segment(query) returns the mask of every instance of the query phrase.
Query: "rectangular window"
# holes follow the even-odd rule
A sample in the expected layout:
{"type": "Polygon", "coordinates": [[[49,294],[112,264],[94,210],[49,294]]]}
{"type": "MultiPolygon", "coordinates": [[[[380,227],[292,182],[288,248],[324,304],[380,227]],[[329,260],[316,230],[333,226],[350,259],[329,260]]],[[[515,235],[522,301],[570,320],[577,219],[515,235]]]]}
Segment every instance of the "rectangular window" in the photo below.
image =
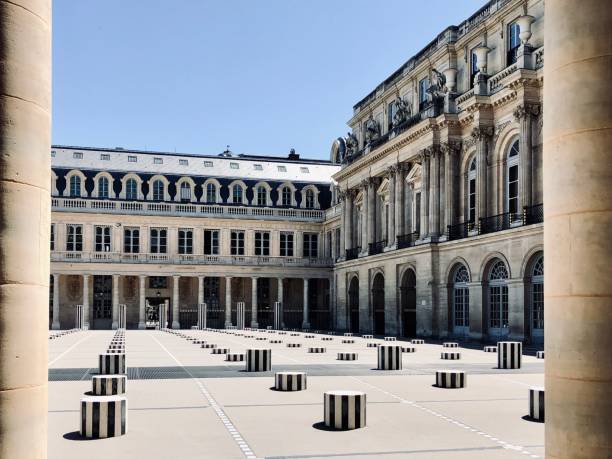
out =
{"type": "Polygon", "coordinates": [[[150,253],[155,254],[163,254],[167,253],[167,228],[150,228],[150,253]]]}
{"type": "Polygon", "coordinates": [[[139,228],[124,228],[124,253],[129,253],[134,254],[139,253],[139,228]]]}
{"type": "Polygon", "coordinates": [[[428,95],[427,90],[428,90],[430,85],[428,77],[424,78],[419,81],[419,110],[423,110],[427,104],[428,100],[427,93],[428,95]]]}
{"type": "Polygon", "coordinates": [[[515,215],[519,212],[519,165],[512,165],[508,170],[508,212],[515,215]]]}
{"type": "Polygon", "coordinates": [[[286,166],[277,166],[278,173],[279,172],[287,172],[286,166]]]}
{"type": "Polygon", "coordinates": [[[179,165],[186,166],[188,166],[188,160],[184,159],[179,159],[179,165]]]}
{"type": "Polygon", "coordinates": [[[303,233],[303,257],[308,258],[314,258],[318,257],[318,233],[303,233]]]}
{"type": "Polygon", "coordinates": [[[263,166],[260,164],[254,164],[254,170],[261,171],[263,170],[263,166]]]}
{"type": "Polygon", "coordinates": [[[219,230],[204,230],[204,255],[219,255],[219,230]]]}
{"type": "Polygon", "coordinates": [[[309,173],[309,168],[307,167],[300,167],[300,172],[303,173],[309,173]]]}
{"type": "Polygon", "coordinates": [[[508,39],[507,64],[508,66],[514,64],[517,60],[517,52],[520,45],[520,38],[519,36],[520,32],[520,28],[518,23],[514,22],[508,25],[508,31],[507,35],[508,39]]]}
{"type": "Polygon", "coordinates": [[[394,118],[396,114],[397,110],[397,101],[392,101],[388,106],[387,118],[387,122],[388,130],[391,130],[393,127],[394,118]]]}
{"type": "Polygon", "coordinates": [[[476,215],[476,179],[469,179],[469,187],[468,220],[470,222],[475,223],[476,215]]]}
{"type": "MultiPolygon", "coordinates": [[[[470,87],[471,89],[474,85],[474,79],[476,74],[478,73],[477,56],[473,50],[472,50],[470,58],[470,87]]],[[[477,47],[481,45],[479,43],[479,45],[477,47]]]]}
{"type": "Polygon", "coordinates": [[[180,228],[178,231],[178,254],[193,254],[193,230],[191,229],[180,228]]]}
{"type": "Polygon", "coordinates": [[[81,253],[83,245],[83,230],[82,225],[69,224],[66,228],[67,228],[66,250],[70,252],[76,251],[81,253]]]}
{"type": "Polygon", "coordinates": [[[239,163],[231,162],[230,164],[230,168],[233,169],[239,169],[239,163]]]}
{"type": "Polygon", "coordinates": [[[55,224],[51,224],[50,229],[50,250],[53,251],[55,250],[55,224]]]}
{"type": "Polygon", "coordinates": [[[168,288],[168,286],[167,277],[157,276],[152,276],[148,278],[149,280],[149,288],[154,289],[164,289],[168,288]]]}
{"type": "Polygon", "coordinates": [[[54,150],[51,151],[51,156],[52,158],[56,157],[56,151],[54,150]]]}
{"type": "Polygon", "coordinates": [[[213,162],[211,161],[204,161],[204,167],[213,167],[213,162]]]}
{"type": "Polygon", "coordinates": [[[163,164],[163,158],[155,157],[154,160],[154,164],[163,164]]]}
{"type": "Polygon", "coordinates": [[[137,156],[129,155],[128,158],[128,162],[135,162],[133,163],[137,162],[137,156]]]}
{"type": "Polygon", "coordinates": [[[413,220],[415,222],[414,231],[415,232],[419,234],[420,234],[420,225],[421,203],[421,194],[422,193],[419,192],[415,193],[415,212],[413,220]]]}
{"type": "Polygon", "coordinates": [[[83,157],[83,153],[81,152],[73,152],[73,159],[82,159],[83,157]]]}
{"type": "Polygon", "coordinates": [[[270,232],[261,232],[257,231],[259,232],[255,232],[255,256],[270,256],[270,232]]]}
{"type": "Polygon", "coordinates": [[[280,235],[280,256],[293,257],[293,252],[294,234],[287,232],[282,232],[280,235]]]}
{"type": "Polygon", "coordinates": [[[111,226],[95,226],[94,228],[95,248],[94,246],[96,252],[111,252],[111,226]]]}
{"type": "Polygon", "coordinates": [[[231,255],[245,255],[245,235],[244,231],[231,231],[231,255]]]}
{"type": "Polygon", "coordinates": [[[110,161],[110,154],[101,154],[100,156],[100,160],[106,161],[110,161]]]}

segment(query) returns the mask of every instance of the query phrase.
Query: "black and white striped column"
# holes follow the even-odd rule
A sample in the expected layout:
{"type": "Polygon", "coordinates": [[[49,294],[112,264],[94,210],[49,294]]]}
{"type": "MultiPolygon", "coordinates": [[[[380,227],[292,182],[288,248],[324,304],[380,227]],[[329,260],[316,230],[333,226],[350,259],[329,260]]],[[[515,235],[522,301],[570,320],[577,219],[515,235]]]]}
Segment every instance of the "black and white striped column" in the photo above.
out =
{"type": "Polygon", "coordinates": [[[126,363],[125,354],[117,354],[105,353],[99,355],[99,373],[103,375],[122,374],[126,374],[126,363]]]}
{"type": "Polygon", "coordinates": [[[120,395],[125,393],[127,377],[124,375],[94,375],[92,378],[92,390],[94,395],[120,395]]]}
{"type": "Polygon", "coordinates": [[[357,360],[358,356],[358,354],[357,353],[349,352],[341,352],[337,353],[337,360],[343,360],[352,361],[357,360]]]}
{"type": "Polygon", "coordinates": [[[541,422],[545,422],[545,391],[544,387],[531,387],[529,390],[529,416],[533,419],[541,422]]]}
{"type": "Polygon", "coordinates": [[[324,392],[324,422],[327,427],[338,430],[351,430],[361,428],[366,426],[366,394],[358,391],[346,391],[337,390],[324,392]]]}
{"type": "Polygon", "coordinates": [[[308,353],[324,353],[326,352],[326,348],[324,347],[309,347],[308,349],[308,353]]]}
{"type": "Polygon", "coordinates": [[[275,389],[281,391],[299,391],[307,389],[307,376],[305,372],[276,372],[275,375],[275,389]]]}
{"type": "Polygon", "coordinates": [[[497,346],[484,346],[483,351],[489,353],[496,353],[497,351],[497,346]]]}
{"type": "Polygon", "coordinates": [[[505,342],[497,342],[498,366],[499,369],[520,369],[522,361],[522,342],[514,342],[509,341],[505,342]]]}
{"type": "Polygon", "coordinates": [[[392,342],[396,341],[396,337],[384,337],[384,341],[388,342],[392,342]]]}
{"type": "Polygon", "coordinates": [[[466,374],[464,371],[452,370],[440,370],[436,372],[436,386],[442,388],[462,388],[466,387],[466,374]]]}
{"type": "Polygon", "coordinates": [[[365,339],[373,339],[373,335],[369,334],[365,334],[361,336],[365,339]]]}
{"type": "Polygon", "coordinates": [[[379,344],[380,343],[372,342],[367,342],[366,345],[369,348],[374,348],[378,346],[379,344]]]}
{"type": "Polygon", "coordinates": [[[88,396],[81,398],[80,415],[81,413],[80,432],[82,437],[95,439],[113,437],[124,435],[127,431],[127,397],[119,395],[111,396],[88,396]]]}
{"type": "Polygon", "coordinates": [[[458,360],[462,357],[461,356],[460,352],[456,351],[445,351],[441,353],[441,359],[446,360],[458,360]]]}
{"type": "Polygon", "coordinates": [[[378,349],[378,370],[402,370],[402,350],[400,345],[379,344],[378,349]]]}
{"type": "Polygon", "coordinates": [[[246,371],[251,372],[262,372],[271,370],[271,349],[246,349],[246,371]]]}
{"type": "Polygon", "coordinates": [[[536,358],[539,359],[544,359],[545,357],[545,351],[537,351],[536,354],[536,358]]]}
{"type": "Polygon", "coordinates": [[[456,342],[444,342],[443,345],[444,348],[458,348],[459,346],[460,345],[456,342]]]}
{"type": "Polygon", "coordinates": [[[235,362],[236,361],[243,361],[245,360],[245,356],[244,354],[234,353],[228,353],[226,356],[226,360],[229,361],[235,362]]]}
{"type": "Polygon", "coordinates": [[[212,348],[211,353],[214,354],[228,354],[230,350],[229,348],[212,348]]]}
{"type": "Polygon", "coordinates": [[[301,343],[288,343],[287,342],[286,347],[291,348],[297,348],[301,347],[301,343]]]}
{"type": "Polygon", "coordinates": [[[424,344],[424,340],[422,339],[412,339],[411,342],[411,344],[424,344]]]}
{"type": "Polygon", "coordinates": [[[350,338],[346,339],[342,339],[342,344],[354,344],[355,342],[355,340],[350,338]]]}
{"type": "Polygon", "coordinates": [[[412,346],[402,346],[402,352],[407,353],[412,353],[416,352],[416,348],[412,346]]]}

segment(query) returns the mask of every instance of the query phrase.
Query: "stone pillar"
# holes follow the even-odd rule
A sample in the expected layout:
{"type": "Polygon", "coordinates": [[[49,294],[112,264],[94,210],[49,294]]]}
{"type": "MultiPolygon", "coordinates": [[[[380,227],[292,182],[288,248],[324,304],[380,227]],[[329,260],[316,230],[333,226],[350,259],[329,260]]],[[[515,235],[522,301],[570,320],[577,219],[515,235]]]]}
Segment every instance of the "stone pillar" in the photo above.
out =
{"type": "Polygon", "coordinates": [[[444,233],[448,227],[455,224],[455,193],[457,192],[456,185],[456,173],[455,168],[456,158],[456,154],[459,150],[459,144],[451,143],[442,145],[441,151],[445,156],[445,184],[446,188],[445,197],[445,221],[442,230],[444,233]]]}
{"type": "Polygon", "coordinates": [[[179,284],[180,276],[176,275],[173,278],[173,289],[172,312],[172,329],[180,329],[179,316],[179,284]]]}
{"type": "Polygon", "coordinates": [[[120,276],[116,274],[112,276],[112,329],[118,329],[118,317],[119,295],[119,278],[120,276]]]}
{"type": "Polygon", "coordinates": [[[397,200],[396,191],[397,166],[392,166],[389,170],[389,207],[387,243],[387,246],[391,247],[395,247],[396,237],[396,232],[395,234],[396,226],[395,220],[396,218],[396,198],[397,200]]]}
{"type": "Polygon", "coordinates": [[[341,212],[340,236],[340,240],[338,242],[340,251],[339,258],[344,258],[346,255],[346,249],[349,247],[346,247],[345,234],[346,236],[346,195],[344,192],[340,192],[341,212]]]}
{"type": "Polygon", "coordinates": [[[401,162],[397,167],[395,183],[395,207],[394,211],[395,215],[395,239],[393,242],[394,246],[396,243],[397,237],[406,233],[404,226],[405,220],[405,206],[404,199],[405,195],[404,178],[404,168],[401,162]]]}
{"type": "Polygon", "coordinates": [[[308,292],[308,283],[309,279],[304,277],[303,282],[303,316],[302,329],[310,329],[309,317],[309,313],[308,292]]]}
{"type": "Polygon", "coordinates": [[[258,321],[257,312],[258,314],[257,305],[258,301],[257,294],[257,285],[258,277],[251,277],[252,290],[251,307],[252,311],[251,316],[251,328],[258,328],[258,321]]]}
{"type": "Polygon", "coordinates": [[[521,203],[522,207],[530,206],[532,203],[533,189],[532,164],[532,117],[539,115],[539,105],[533,104],[527,104],[519,106],[515,111],[514,115],[520,126],[519,147],[520,157],[519,161],[520,167],[520,181],[519,179],[521,203]]]}
{"type": "Polygon", "coordinates": [[[280,312],[280,322],[281,328],[284,328],[284,294],[283,287],[284,278],[280,277],[278,278],[277,279],[277,289],[278,287],[277,300],[281,303],[280,312]]]}
{"type": "Polygon", "coordinates": [[[199,276],[197,277],[198,283],[198,305],[204,303],[204,281],[205,277],[203,276],[199,276]]]}
{"type": "Polygon", "coordinates": [[[85,330],[88,330],[90,326],[90,315],[89,292],[89,285],[90,275],[84,273],[83,278],[83,296],[82,301],[83,309],[82,307],[83,321],[83,326],[85,330]]]}
{"type": "Polygon", "coordinates": [[[353,194],[351,190],[348,190],[345,196],[345,217],[344,222],[345,246],[346,250],[353,248],[353,240],[352,223],[353,201],[353,194]]]}
{"type": "Polygon", "coordinates": [[[227,276],[229,277],[225,277],[225,328],[229,328],[232,324],[231,319],[232,299],[231,288],[232,277],[227,276]]]}
{"type": "Polygon", "coordinates": [[[53,274],[53,296],[52,319],[52,330],[59,330],[61,327],[59,317],[59,310],[60,306],[59,301],[59,280],[60,274],[53,274]]]}
{"type": "Polygon", "coordinates": [[[440,221],[440,154],[438,146],[431,147],[431,162],[430,169],[431,183],[429,191],[429,216],[430,222],[429,235],[434,239],[438,237],[440,233],[439,227],[440,221]]]}
{"type": "Polygon", "coordinates": [[[428,238],[429,234],[429,221],[428,217],[429,193],[430,161],[429,152],[425,151],[421,154],[422,166],[422,183],[420,197],[421,204],[420,207],[420,239],[428,238]]]}
{"type": "Polygon", "coordinates": [[[361,231],[361,252],[367,255],[368,247],[369,235],[368,230],[369,226],[368,211],[369,204],[368,193],[368,180],[361,181],[362,196],[361,223],[361,227],[357,230],[361,231]]]}
{"type": "Polygon", "coordinates": [[[489,127],[477,127],[472,132],[472,136],[476,141],[476,152],[477,160],[476,164],[477,168],[477,191],[476,196],[477,206],[477,219],[488,217],[487,196],[487,161],[488,139],[493,135],[493,128],[489,127]]]}
{"type": "Polygon", "coordinates": [[[483,285],[479,282],[472,282],[468,284],[469,292],[469,337],[473,340],[481,340],[483,336],[483,285]]]}
{"type": "Polygon", "coordinates": [[[146,277],[148,277],[144,275],[140,275],[139,278],[139,318],[138,329],[146,329],[145,307],[146,299],[145,300],[146,277]]]}
{"type": "Polygon", "coordinates": [[[367,209],[367,232],[368,236],[367,243],[370,244],[376,242],[376,191],[374,179],[375,178],[371,177],[368,182],[368,192],[367,196],[368,200],[367,209]]]}
{"type": "Polygon", "coordinates": [[[509,339],[519,341],[523,341],[525,337],[525,312],[528,307],[525,303],[525,286],[523,280],[519,278],[520,279],[511,279],[507,281],[508,290],[509,322],[509,339]]]}
{"type": "Polygon", "coordinates": [[[609,34],[612,27],[612,10],[609,3],[596,0],[556,0],[545,4],[546,64],[544,68],[544,151],[543,155],[544,227],[544,250],[546,258],[545,309],[545,366],[546,412],[545,444],[547,457],[580,459],[612,456],[612,400],[609,395],[612,379],[612,361],[609,350],[612,346],[612,283],[610,229],[612,225],[612,122],[610,80],[612,69],[609,34]]]}

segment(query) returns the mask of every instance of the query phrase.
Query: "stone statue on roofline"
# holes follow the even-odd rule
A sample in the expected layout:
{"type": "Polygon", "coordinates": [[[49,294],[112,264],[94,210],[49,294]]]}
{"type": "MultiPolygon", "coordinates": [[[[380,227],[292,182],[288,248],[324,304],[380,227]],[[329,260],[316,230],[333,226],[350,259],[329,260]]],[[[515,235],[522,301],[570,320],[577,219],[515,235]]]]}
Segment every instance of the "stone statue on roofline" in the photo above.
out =
{"type": "Polygon", "coordinates": [[[407,120],[411,117],[411,108],[410,103],[400,97],[395,103],[396,105],[396,110],[392,122],[393,127],[396,127],[401,124],[407,120]]]}
{"type": "Polygon", "coordinates": [[[378,122],[374,119],[370,113],[370,117],[366,120],[365,125],[365,133],[366,143],[369,144],[374,140],[380,137],[380,127],[378,122]]]}
{"type": "Polygon", "coordinates": [[[349,158],[353,156],[357,153],[358,147],[358,142],[357,137],[353,133],[349,131],[345,139],[346,151],[346,158],[349,158]]]}
{"type": "Polygon", "coordinates": [[[427,91],[431,94],[434,99],[439,98],[443,98],[448,90],[446,83],[446,78],[443,73],[439,72],[436,68],[432,68],[432,72],[433,76],[431,85],[427,91]]]}

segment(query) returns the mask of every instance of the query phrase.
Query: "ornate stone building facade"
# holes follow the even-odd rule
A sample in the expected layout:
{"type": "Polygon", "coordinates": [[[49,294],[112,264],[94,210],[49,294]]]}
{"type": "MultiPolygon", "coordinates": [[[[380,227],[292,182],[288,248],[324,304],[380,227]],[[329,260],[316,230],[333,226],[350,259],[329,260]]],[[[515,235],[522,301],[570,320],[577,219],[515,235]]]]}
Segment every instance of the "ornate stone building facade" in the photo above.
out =
{"type": "Polygon", "coordinates": [[[197,303],[207,303],[212,327],[235,323],[237,301],[246,303],[247,324],[272,325],[272,304],[281,300],[284,310],[282,321],[289,328],[307,327],[404,336],[453,336],[459,339],[494,340],[506,337],[539,343],[543,340],[544,308],[543,293],[542,160],[543,0],[492,0],[460,25],[446,28],[429,44],[354,106],[349,133],[333,142],[330,162],[302,160],[292,152],[287,159],[224,154],[212,157],[55,146],[52,151],[52,285],[50,327],[71,327],[74,307],[83,303],[90,328],[108,328],[116,325],[117,304],[127,304],[128,326],[141,328],[156,325],[156,304],[169,304],[169,326],[187,327],[195,324],[197,303]]]}
{"type": "Polygon", "coordinates": [[[492,0],[460,25],[446,28],[428,45],[355,105],[348,135],[333,142],[331,157],[343,169],[335,174],[337,218],[325,222],[327,238],[339,233],[338,259],[334,269],[336,327],[341,329],[404,336],[444,336],[481,340],[495,340],[506,337],[533,342],[543,342],[544,305],[543,296],[542,157],[543,1],[492,0]]]}

